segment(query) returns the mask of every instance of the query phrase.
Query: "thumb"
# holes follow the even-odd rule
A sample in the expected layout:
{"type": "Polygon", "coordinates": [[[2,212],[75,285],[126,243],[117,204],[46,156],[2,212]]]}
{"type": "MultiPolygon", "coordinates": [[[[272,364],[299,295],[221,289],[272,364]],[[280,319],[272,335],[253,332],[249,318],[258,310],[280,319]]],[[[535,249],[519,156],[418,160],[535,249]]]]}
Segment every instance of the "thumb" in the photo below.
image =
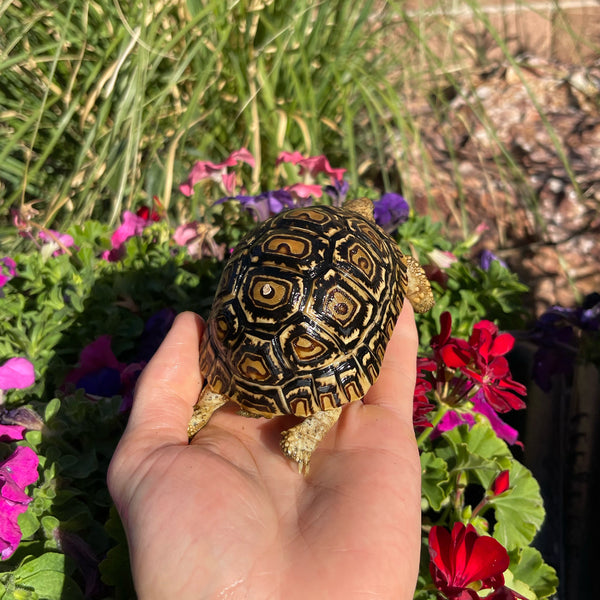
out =
{"type": "Polygon", "coordinates": [[[177,316],[172,327],[154,356],[143,371],[136,387],[132,409],[125,435],[150,440],[153,446],[171,443],[187,443],[187,425],[202,386],[202,379],[199,368],[199,346],[204,328],[204,322],[197,314],[186,312],[177,316]]]}
{"type": "Polygon", "coordinates": [[[178,315],[163,342],[140,376],[135,390],[133,404],[127,427],[112,458],[108,475],[109,488],[116,488],[119,481],[128,479],[129,475],[135,472],[142,459],[158,448],[173,445],[187,445],[187,425],[202,386],[202,379],[199,368],[199,345],[204,328],[204,321],[195,313],[188,312],[178,315]]]}

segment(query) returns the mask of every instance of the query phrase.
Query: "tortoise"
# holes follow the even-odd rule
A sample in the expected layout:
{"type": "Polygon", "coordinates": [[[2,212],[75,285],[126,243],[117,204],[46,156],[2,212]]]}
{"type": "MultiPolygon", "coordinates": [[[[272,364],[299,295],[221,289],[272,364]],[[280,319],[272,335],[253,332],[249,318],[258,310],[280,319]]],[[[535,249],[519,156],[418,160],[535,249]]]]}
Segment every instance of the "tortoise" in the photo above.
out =
{"type": "Polygon", "coordinates": [[[293,208],[273,216],[240,241],[226,265],[219,283],[200,348],[200,369],[206,380],[188,427],[190,439],[206,424],[214,411],[230,400],[238,403],[244,416],[271,417],[288,414],[306,418],[281,434],[281,447],[284,454],[298,463],[298,470],[307,472],[311,454],[339,417],[344,405],[362,398],[377,378],[386,348],[406,296],[417,312],[425,312],[434,305],[431,288],[424,272],[415,259],[402,253],[395,242],[374,221],[372,200],[360,198],[348,201],[342,207],[320,206],[293,208]]]}

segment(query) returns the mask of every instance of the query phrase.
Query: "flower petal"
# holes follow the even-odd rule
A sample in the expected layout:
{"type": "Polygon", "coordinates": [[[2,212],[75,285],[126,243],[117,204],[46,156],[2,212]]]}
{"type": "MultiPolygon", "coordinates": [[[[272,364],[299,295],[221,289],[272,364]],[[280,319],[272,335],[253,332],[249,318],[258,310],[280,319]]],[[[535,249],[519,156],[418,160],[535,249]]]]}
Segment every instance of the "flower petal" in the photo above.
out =
{"type": "Polygon", "coordinates": [[[12,479],[19,487],[23,488],[37,480],[38,476],[37,468],[39,463],[39,459],[37,455],[31,448],[24,446],[18,446],[15,450],[13,454],[0,465],[0,470],[6,474],[8,473],[12,479]]]}
{"type": "Polygon", "coordinates": [[[8,425],[0,424],[0,441],[9,441],[22,440],[26,429],[24,426],[16,425],[8,425]]]}
{"type": "Polygon", "coordinates": [[[30,361],[24,358],[19,357],[12,358],[5,362],[0,368],[0,389],[4,390],[13,389],[22,389],[31,386],[35,381],[35,373],[33,365],[30,361]]]}

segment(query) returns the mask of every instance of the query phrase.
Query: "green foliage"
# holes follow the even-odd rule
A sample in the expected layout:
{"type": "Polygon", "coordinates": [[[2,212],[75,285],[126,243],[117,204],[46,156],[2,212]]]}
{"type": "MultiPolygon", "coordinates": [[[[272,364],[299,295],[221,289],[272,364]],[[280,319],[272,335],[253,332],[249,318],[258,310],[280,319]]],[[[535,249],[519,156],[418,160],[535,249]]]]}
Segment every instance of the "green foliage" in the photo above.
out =
{"type": "Polygon", "coordinates": [[[476,234],[460,244],[454,244],[442,233],[442,225],[427,216],[411,214],[409,220],[401,226],[399,233],[399,245],[406,253],[418,256],[422,265],[433,261],[437,251],[450,252],[457,260],[443,270],[443,284],[434,280],[432,284],[436,297],[436,304],[432,310],[425,314],[417,316],[421,347],[428,347],[431,337],[437,334],[440,315],[444,312],[450,312],[455,328],[455,334],[460,337],[468,337],[475,323],[485,318],[497,322],[502,329],[516,329],[523,326],[530,315],[522,301],[523,295],[529,288],[520,282],[517,275],[496,261],[492,261],[489,269],[485,270],[475,265],[470,250],[477,240],[476,234]]]}
{"type": "Polygon", "coordinates": [[[4,577],[0,576],[4,590],[0,589],[1,599],[8,600],[79,600],[85,597],[70,575],[75,570],[73,565],[64,554],[55,552],[48,552],[34,558],[30,556],[26,557],[15,571],[4,577]]]}
{"type": "MultiPolygon", "coordinates": [[[[514,458],[507,444],[496,436],[488,422],[484,420],[472,427],[460,426],[445,433],[437,440],[425,442],[421,457],[423,471],[422,486],[423,499],[426,503],[424,522],[434,524],[468,520],[483,534],[491,533],[512,555],[510,570],[511,581],[509,587],[535,600],[545,598],[556,591],[557,581],[556,574],[552,568],[545,564],[539,552],[530,546],[544,519],[545,514],[538,484],[530,472],[514,458]],[[491,484],[504,469],[509,471],[510,488],[499,495],[490,494],[491,484]],[[475,489],[479,489],[479,503],[476,507],[465,499],[468,486],[472,497],[475,489]],[[489,531],[491,516],[493,520],[493,531],[489,531]]],[[[422,581],[427,582],[427,573],[421,572],[422,581]]]]}

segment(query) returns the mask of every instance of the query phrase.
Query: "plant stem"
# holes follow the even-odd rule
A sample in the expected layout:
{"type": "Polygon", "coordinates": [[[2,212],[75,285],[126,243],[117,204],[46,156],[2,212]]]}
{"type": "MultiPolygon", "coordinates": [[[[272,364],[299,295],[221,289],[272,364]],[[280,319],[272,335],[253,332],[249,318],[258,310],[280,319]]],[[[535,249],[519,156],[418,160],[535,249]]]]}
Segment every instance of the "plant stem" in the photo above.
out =
{"type": "Polygon", "coordinates": [[[420,450],[423,444],[430,436],[433,431],[437,425],[441,420],[450,407],[445,404],[438,402],[438,409],[436,414],[434,418],[431,423],[433,427],[427,427],[417,438],[417,443],[420,450]]]}

